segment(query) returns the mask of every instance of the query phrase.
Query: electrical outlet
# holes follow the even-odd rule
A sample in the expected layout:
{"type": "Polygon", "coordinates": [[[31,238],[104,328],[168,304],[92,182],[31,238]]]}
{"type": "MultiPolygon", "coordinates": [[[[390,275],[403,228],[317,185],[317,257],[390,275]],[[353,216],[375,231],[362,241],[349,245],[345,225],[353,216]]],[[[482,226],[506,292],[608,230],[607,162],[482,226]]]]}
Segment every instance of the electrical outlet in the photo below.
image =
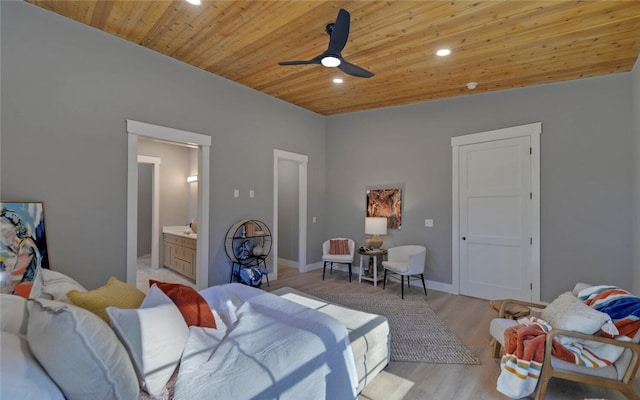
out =
{"type": "Polygon", "coordinates": [[[238,189],[234,189],[234,194],[233,192],[234,197],[237,197],[235,198],[239,197],[239,191],[238,189]]]}
{"type": "Polygon", "coordinates": [[[425,219],[425,227],[433,227],[433,220],[431,219],[425,219]]]}

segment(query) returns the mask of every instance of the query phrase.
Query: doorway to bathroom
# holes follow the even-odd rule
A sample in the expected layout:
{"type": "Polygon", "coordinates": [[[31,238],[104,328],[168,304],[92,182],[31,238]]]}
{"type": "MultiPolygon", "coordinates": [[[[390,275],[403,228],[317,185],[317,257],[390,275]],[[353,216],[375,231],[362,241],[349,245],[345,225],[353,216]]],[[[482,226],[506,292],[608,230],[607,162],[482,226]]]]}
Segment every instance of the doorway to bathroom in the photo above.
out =
{"type": "Polygon", "coordinates": [[[197,146],[172,143],[141,137],[138,140],[138,186],[137,275],[137,287],[144,292],[148,291],[150,279],[187,285],[195,288],[195,254],[197,235],[197,146]]]}
{"type": "MultiPolygon", "coordinates": [[[[131,120],[127,120],[128,150],[127,224],[127,280],[129,284],[135,285],[137,280],[138,250],[139,210],[138,206],[139,200],[139,172],[138,164],[139,148],[145,148],[146,142],[170,144],[176,145],[181,148],[188,148],[197,153],[196,161],[197,166],[190,165],[189,169],[172,173],[181,175],[169,177],[174,181],[180,179],[184,185],[184,191],[186,195],[192,194],[196,199],[195,204],[180,220],[175,221],[177,228],[181,228],[179,234],[186,234],[188,224],[191,218],[187,215],[195,215],[198,222],[197,235],[193,236],[195,240],[195,287],[199,290],[206,288],[208,284],[209,236],[209,195],[210,155],[211,137],[196,133],[131,120]],[[195,168],[197,179],[197,187],[188,184],[187,179],[195,168]]],[[[151,236],[159,241],[162,236],[162,226],[158,221],[153,229],[151,236]]],[[[158,265],[164,263],[160,260],[164,255],[161,250],[155,253],[159,255],[158,265]]],[[[153,267],[154,259],[152,249],[150,261],[153,267]]],[[[170,167],[166,172],[172,174],[170,167]]],[[[156,183],[155,188],[161,186],[156,183]]],[[[159,191],[153,188],[154,193],[159,191]]],[[[160,211],[160,206],[155,208],[160,211]]],[[[162,196],[156,195],[156,199],[162,196]]]]}

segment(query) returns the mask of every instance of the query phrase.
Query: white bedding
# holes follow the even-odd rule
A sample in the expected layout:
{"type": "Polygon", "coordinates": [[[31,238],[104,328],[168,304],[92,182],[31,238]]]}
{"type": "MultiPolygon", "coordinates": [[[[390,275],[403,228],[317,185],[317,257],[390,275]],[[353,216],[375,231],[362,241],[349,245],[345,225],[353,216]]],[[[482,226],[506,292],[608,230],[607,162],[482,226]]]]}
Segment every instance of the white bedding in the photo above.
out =
{"type": "Polygon", "coordinates": [[[209,288],[200,292],[216,313],[218,329],[191,327],[189,338],[182,357],[174,394],[175,400],[205,399],[209,398],[238,400],[245,399],[337,399],[356,399],[358,384],[354,360],[346,327],[328,315],[260,290],[239,284],[228,284],[209,288]]]}

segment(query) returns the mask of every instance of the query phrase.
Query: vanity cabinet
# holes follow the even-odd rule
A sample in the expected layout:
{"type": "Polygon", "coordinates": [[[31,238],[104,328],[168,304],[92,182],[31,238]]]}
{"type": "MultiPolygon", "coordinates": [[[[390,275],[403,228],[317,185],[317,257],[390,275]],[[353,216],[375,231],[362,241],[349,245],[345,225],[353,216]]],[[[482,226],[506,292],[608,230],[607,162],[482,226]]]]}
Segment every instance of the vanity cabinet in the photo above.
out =
{"type": "Polygon", "coordinates": [[[166,233],[163,234],[164,256],[164,265],[189,278],[195,280],[196,278],[196,240],[166,233]]]}

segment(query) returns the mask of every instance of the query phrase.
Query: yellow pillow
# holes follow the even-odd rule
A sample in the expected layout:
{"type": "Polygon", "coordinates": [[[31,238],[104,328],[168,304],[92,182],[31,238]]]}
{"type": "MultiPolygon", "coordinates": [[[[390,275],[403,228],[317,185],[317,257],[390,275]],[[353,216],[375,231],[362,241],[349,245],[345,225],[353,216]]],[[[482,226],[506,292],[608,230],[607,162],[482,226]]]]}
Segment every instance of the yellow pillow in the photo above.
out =
{"type": "Polygon", "coordinates": [[[106,312],[106,307],[114,307],[127,309],[138,308],[144,299],[146,295],[135,287],[120,281],[116,277],[111,277],[105,285],[94,290],[83,292],[76,290],[67,291],[67,296],[71,303],[88,310],[97,315],[109,324],[110,320],[106,312]]]}

